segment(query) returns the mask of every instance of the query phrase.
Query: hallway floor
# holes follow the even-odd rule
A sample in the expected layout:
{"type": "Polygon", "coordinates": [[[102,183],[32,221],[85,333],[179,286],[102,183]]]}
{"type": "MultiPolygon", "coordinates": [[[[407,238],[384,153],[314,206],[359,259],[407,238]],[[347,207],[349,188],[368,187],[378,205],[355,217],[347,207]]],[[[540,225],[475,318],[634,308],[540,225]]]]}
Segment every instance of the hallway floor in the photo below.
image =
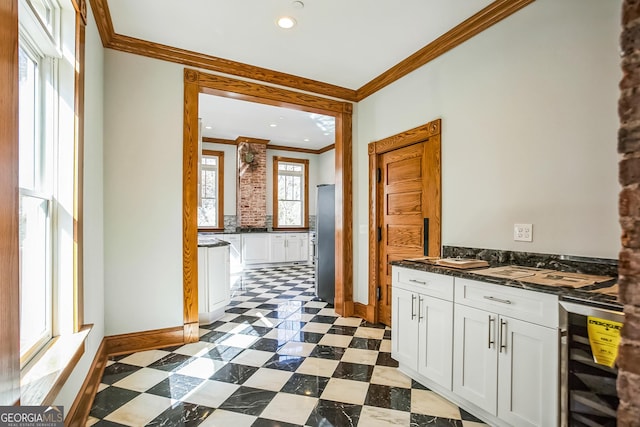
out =
{"type": "Polygon", "coordinates": [[[313,268],[305,266],[290,266],[247,270],[243,273],[242,286],[232,290],[232,300],[223,318],[209,325],[201,325],[200,342],[166,349],[146,351],[112,358],[106,368],[86,426],[221,426],[225,427],[350,426],[444,426],[471,427],[483,425],[474,417],[398,371],[396,362],[391,357],[391,330],[381,325],[371,325],[359,318],[339,318],[331,307],[314,296],[313,268]]]}

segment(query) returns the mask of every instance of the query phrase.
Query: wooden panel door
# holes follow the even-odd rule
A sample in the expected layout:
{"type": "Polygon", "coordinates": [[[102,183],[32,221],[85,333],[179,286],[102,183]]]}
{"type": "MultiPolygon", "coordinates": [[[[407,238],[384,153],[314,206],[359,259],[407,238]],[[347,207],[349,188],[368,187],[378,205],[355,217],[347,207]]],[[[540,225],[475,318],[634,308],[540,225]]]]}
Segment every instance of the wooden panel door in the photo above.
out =
{"type": "Polygon", "coordinates": [[[391,261],[427,255],[434,256],[440,255],[440,150],[439,135],[422,142],[379,155],[379,182],[377,192],[378,196],[380,241],[379,246],[379,280],[380,294],[378,304],[378,321],[391,326],[391,261]],[[428,246],[425,251],[425,242],[428,246]]]}

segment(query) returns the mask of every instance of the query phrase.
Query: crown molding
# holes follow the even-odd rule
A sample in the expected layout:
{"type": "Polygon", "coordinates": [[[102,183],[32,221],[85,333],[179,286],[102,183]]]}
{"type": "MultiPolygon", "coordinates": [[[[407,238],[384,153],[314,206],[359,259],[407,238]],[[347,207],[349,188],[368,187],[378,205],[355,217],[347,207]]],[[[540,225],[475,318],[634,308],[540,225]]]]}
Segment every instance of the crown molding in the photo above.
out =
{"type": "Polygon", "coordinates": [[[356,90],[259,67],[187,50],[135,38],[115,33],[108,5],[107,0],[89,0],[104,47],[125,52],[167,61],[189,66],[259,81],[353,102],[358,102],[405,76],[523,8],[536,0],[497,0],[410,56],[356,90]]]}
{"type": "Polygon", "coordinates": [[[445,53],[454,48],[536,0],[497,0],[424,47],[358,89],[356,98],[358,102],[364,99],[445,53]]]}
{"type": "Polygon", "coordinates": [[[237,145],[236,141],[235,140],[220,138],[202,137],[202,142],[210,143],[214,143],[232,145],[237,145]]]}
{"type": "Polygon", "coordinates": [[[355,90],[272,70],[200,53],[135,38],[115,33],[108,5],[107,0],[90,0],[91,5],[102,41],[104,47],[125,52],[181,64],[184,65],[256,80],[318,94],[354,102],[357,94],[355,90]]]}
{"type": "Polygon", "coordinates": [[[241,142],[260,143],[267,144],[267,150],[275,150],[297,152],[311,154],[321,154],[335,148],[335,144],[331,144],[325,147],[318,149],[313,149],[270,144],[268,140],[258,139],[253,138],[239,137],[235,140],[220,138],[203,137],[201,142],[233,145],[237,145],[241,142]]]}

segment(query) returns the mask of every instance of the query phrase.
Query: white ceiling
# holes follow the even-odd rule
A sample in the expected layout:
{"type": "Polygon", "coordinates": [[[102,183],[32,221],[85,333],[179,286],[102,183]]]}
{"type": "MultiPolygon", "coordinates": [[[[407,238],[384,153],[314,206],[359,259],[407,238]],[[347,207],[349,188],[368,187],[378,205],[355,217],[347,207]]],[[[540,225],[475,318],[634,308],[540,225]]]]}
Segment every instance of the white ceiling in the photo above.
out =
{"type": "Polygon", "coordinates": [[[333,117],[234,99],[204,94],[200,94],[199,101],[199,114],[202,119],[202,135],[206,137],[230,139],[234,140],[239,136],[266,139],[270,140],[270,144],[318,150],[334,143],[335,135],[335,121],[333,117]]]}
{"type": "MultiPolygon", "coordinates": [[[[214,56],[353,89],[359,88],[490,4],[492,0],[304,0],[304,8],[295,8],[293,0],[107,0],[115,33],[214,56]],[[276,27],[276,19],[285,14],[295,17],[297,25],[288,31],[276,27]]],[[[203,121],[215,124],[214,129],[204,131],[205,136],[234,139],[238,136],[252,136],[272,140],[274,144],[317,148],[331,144],[318,133],[316,123],[306,114],[247,103],[235,104],[239,101],[208,96],[201,109],[203,121]],[[264,131],[264,124],[281,116],[288,125],[264,131]],[[311,144],[305,144],[300,138],[310,138],[311,144]]]]}

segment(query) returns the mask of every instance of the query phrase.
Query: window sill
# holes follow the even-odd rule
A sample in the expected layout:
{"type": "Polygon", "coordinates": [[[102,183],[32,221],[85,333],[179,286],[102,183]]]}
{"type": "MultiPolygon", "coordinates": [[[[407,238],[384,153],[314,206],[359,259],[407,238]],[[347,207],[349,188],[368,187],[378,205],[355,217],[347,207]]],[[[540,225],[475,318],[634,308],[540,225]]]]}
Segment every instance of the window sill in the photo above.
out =
{"type": "Polygon", "coordinates": [[[292,231],[305,232],[309,231],[309,227],[278,227],[271,229],[274,231],[292,231]]]}
{"type": "Polygon", "coordinates": [[[79,361],[84,352],[86,339],[93,325],[85,325],[78,333],[56,337],[30,362],[21,370],[21,405],[29,405],[34,406],[51,404],[79,361]]]}
{"type": "Polygon", "coordinates": [[[213,232],[217,233],[224,232],[224,228],[198,228],[198,232],[201,233],[206,233],[208,232],[213,233],[213,232]]]}

